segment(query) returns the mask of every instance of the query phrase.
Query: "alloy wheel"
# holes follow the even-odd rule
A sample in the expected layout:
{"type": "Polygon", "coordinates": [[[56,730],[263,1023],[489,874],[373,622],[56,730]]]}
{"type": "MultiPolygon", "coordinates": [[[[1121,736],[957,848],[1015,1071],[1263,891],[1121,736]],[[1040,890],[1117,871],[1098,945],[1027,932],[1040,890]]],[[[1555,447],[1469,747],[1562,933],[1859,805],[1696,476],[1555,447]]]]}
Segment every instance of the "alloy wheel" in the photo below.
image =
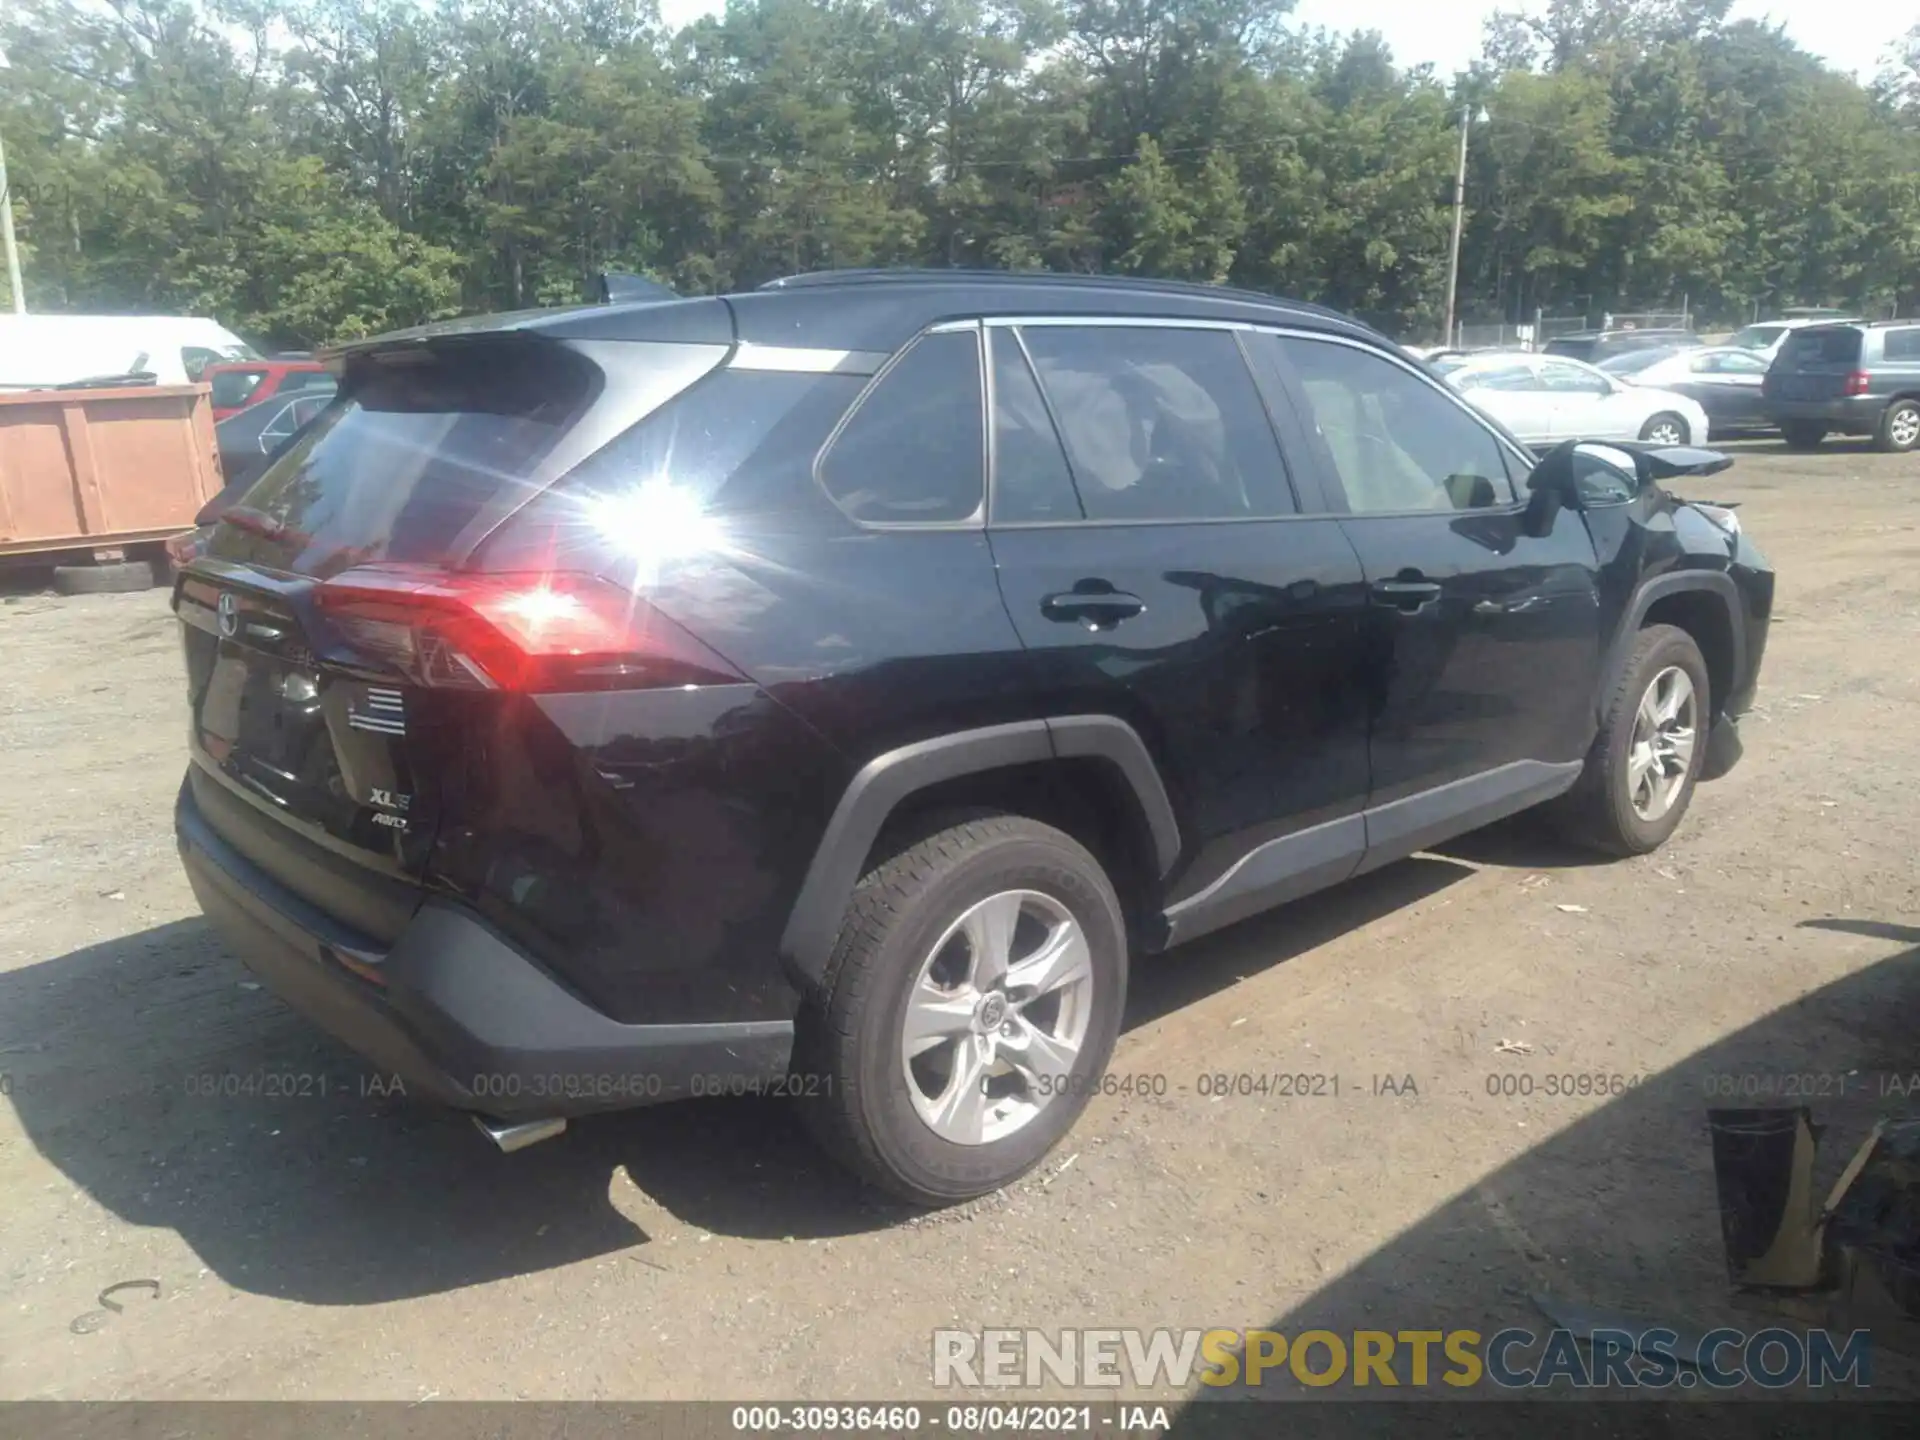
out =
{"type": "Polygon", "coordinates": [[[1683,443],[1683,437],[1678,426],[1674,422],[1665,421],[1649,429],[1647,436],[1649,442],[1665,446],[1671,446],[1683,443]]]}
{"type": "Polygon", "coordinates": [[[1066,1090],[1092,1016],[1093,959],[1082,928],[1061,902],[1034,890],[1011,890],[988,896],[965,911],[947,928],[922,963],[907,999],[902,1028],[902,1065],[910,1099],[923,1122],[945,1141],[966,1146],[992,1143],[1021,1130],[1066,1090]]]}
{"type": "Polygon", "coordinates": [[[1637,711],[1628,756],[1628,796],[1635,812],[1644,822],[1658,821],[1672,809],[1689,777],[1697,733],[1697,695],[1688,673],[1678,666],[1669,666],[1658,672],[1644,693],[1637,711]]]}
{"type": "Polygon", "coordinates": [[[1920,442],[1920,410],[1910,406],[1898,408],[1889,418],[1888,429],[1889,438],[1896,447],[1903,449],[1911,448],[1916,442],[1920,442]]]}

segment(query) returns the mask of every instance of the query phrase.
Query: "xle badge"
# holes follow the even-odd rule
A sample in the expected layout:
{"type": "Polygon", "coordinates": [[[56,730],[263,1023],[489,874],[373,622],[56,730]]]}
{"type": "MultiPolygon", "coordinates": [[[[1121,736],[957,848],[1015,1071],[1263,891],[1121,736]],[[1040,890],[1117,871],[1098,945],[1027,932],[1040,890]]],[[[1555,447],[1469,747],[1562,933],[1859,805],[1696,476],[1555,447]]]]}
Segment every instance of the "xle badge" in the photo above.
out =
{"type": "MultiPolygon", "coordinates": [[[[388,811],[405,811],[410,805],[412,796],[398,793],[373,786],[370,790],[370,804],[384,808],[388,811]]],[[[374,824],[403,831],[408,828],[408,822],[401,813],[377,813],[372,817],[374,824]]]]}

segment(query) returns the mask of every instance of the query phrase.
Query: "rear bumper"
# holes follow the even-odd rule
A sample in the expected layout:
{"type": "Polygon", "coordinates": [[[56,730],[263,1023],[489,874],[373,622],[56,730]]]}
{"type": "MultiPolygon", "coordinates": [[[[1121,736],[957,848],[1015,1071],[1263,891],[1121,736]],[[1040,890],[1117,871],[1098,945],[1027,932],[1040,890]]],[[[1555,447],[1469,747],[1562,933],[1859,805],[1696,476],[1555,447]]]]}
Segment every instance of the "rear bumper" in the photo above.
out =
{"type": "Polygon", "coordinates": [[[270,989],[383,1071],[401,1077],[408,1093],[505,1119],[576,1115],[761,1084],[786,1076],[792,1050],[792,1023],[784,1020],[670,1025],[623,1024],[600,1013],[563,988],[469,910],[435,898],[425,902],[391,948],[357,935],[280,885],[211,830],[184,786],[176,807],[176,833],[184,867],[201,908],[231,948],[270,989]]]}
{"type": "Polygon", "coordinates": [[[1884,397],[1856,396],[1814,400],[1788,400],[1766,399],[1763,403],[1767,416],[1775,422],[1800,421],[1818,422],[1842,433],[1873,434],[1888,402],[1884,397]]]}

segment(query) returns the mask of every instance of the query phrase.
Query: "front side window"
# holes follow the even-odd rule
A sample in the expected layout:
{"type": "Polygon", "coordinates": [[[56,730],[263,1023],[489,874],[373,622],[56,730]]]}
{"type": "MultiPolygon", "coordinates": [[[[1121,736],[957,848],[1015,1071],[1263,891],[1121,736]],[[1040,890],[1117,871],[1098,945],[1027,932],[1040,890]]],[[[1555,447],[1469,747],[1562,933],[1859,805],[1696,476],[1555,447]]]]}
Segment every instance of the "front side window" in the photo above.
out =
{"type": "Polygon", "coordinates": [[[949,523],[968,520],[980,512],[984,495],[985,449],[979,336],[974,330],[923,335],[869,390],[822,456],[817,474],[829,495],[851,518],[868,523],[949,523]]]}
{"type": "Polygon", "coordinates": [[[1292,513],[1295,507],[1271,424],[1235,337],[1225,330],[1140,326],[1029,326],[1020,332],[1063,436],[1081,506],[1089,520],[1188,520],[1254,518],[1292,513]]]}
{"type": "Polygon", "coordinates": [[[1351,511],[1358,513],[1467,510],[1509,504],[1514,498],[1505,453],[1496,436],[1459,404],[1407,370],[1368,350],[1328,341],[1281,336],[1278,345],[1294,372],[1309,413],[1306,417],[1322,439],[1351,511]]]}

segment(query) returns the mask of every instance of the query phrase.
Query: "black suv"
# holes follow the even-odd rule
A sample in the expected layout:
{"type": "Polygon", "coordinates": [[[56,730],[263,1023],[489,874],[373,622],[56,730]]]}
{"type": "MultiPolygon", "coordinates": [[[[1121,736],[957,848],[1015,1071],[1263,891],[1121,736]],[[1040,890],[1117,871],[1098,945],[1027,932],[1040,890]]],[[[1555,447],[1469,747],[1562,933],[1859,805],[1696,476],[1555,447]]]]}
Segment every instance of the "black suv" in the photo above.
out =
{"type": "Polygon", "coordinates": [[[1544,801],[1573,833],[1616,854],[1651,851],[1679,824],[1696,782],[1731,766],[1766,640],[1774,577],[1729,510],[1675,499],[1657,481],[1726,465],[1709,451],[1567,444],[1540,461],[1376,333],[1328,311],[1215,288],[1067,277],[898,272],[800,276],[750,293],[503,316],[388,336],[339,351],[340,396],[232,508],[176,582],[191,698],[191,758],[176,815],[183,860],[204,910],[269,985],[410,1087],[480,1116],[505,1149],[553,1132],[578,1113],[724,1091],[794,1093],[831,1150],[893,1192],[933,1204],[985,1192],[1032,1167],[1073,1123],[1116,1043],[1131,955],[1160,950],[1544,801]]]}
{"type": "Polygon", "coordinates": [[[1807,327],[1788,334],[1761,384],[1763,405],[1792,447],[1814,448],[1830,433],[1872,436],[1879,450],[1905,452],[1920,444],[1920,322],[1861,322],[1807,327]]]}

